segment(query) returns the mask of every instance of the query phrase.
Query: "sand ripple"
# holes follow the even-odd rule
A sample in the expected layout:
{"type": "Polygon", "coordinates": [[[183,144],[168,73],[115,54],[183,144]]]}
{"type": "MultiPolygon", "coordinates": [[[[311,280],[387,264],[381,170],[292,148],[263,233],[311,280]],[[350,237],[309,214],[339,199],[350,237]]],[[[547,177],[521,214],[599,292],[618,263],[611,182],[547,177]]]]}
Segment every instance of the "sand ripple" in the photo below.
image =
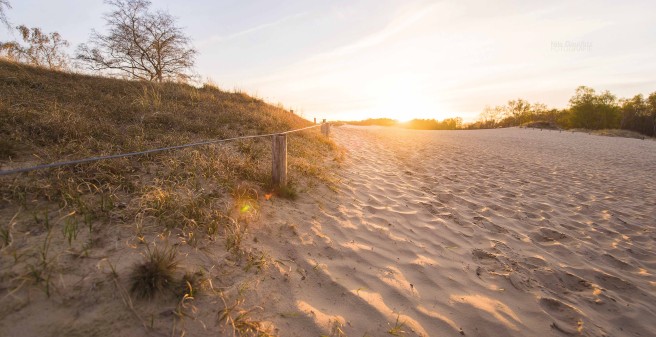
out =
{"type": "Polygon", "coordinates": [[[656,166],[656,142],[520,129],[442,132],[343,127],[334,129],[335,140],[349,151],[341,172],[342,182],[337,193],[322,189],[308,193],[308,200],[295,203],[277,200],[262,215],[277,228],[295,227],[296,234],[280,230],[264,240],[277,259],[291,261],[285,265],[290,271],[272,291],[289,298],[268,304],[273,311],[299,311],[301,318],[271,317],[283,336],[306,336],[333,333],[336,326],[350,336],[383,336],[400,321],[409,336],[553,336],[572,335],[595,336],[656,336],[656,253],[656,181],[653,173],[656,166]]]}

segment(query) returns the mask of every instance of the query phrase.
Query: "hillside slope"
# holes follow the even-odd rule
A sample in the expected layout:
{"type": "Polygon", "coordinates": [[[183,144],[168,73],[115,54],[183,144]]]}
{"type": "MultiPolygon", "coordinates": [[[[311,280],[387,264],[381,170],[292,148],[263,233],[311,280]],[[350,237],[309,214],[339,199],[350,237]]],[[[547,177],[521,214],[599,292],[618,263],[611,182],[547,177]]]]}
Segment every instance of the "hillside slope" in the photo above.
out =
{"type": "MultiPolygon", "coordinates": [[[[260,138],[78,165],[0,177],[0,329],[9,336],[110,335],[154,335],[212,330],[227,331],[235,329],[240,333],[271,330],[266,324],[239,314],[247,303],[244,290],[270,262],[265,252],[246,242],[250,220],[258,217],[260,208],[278,197],[270,190],[271,162],[270,138],[260,138]],[[243,324],[229,324],[234,313],[243,324]],[[232,293],[240,294],[232,303],[225,300],[232,293]],[[219,320],[217,309],[230,311],[219,320]]],[[[204,140],[285,131],[311,125],[307,121],[287,111],[241,93],[227,93],[209,85],[202,88],[173,83],[155,84],[49,71],[0,61],[0,170],[93,156],[123,153],[204,140]]],[[[333,180],[328,167],[339,160],[340,151],[315,128],[288,136],[290,189],[284,191],[288,196],[333,180]]]]}

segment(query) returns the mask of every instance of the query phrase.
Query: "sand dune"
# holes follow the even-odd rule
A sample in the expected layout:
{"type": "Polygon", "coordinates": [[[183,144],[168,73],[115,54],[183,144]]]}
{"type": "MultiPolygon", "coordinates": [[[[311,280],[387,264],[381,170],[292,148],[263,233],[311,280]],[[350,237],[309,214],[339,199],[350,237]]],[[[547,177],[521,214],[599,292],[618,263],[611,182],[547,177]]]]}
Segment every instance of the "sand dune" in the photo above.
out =
{"type": "Polygon", "coordinates": [[[347,335],[352,336],[383,336],[402,331],[409,336],[656,336],[656,233],[656,142],[594,136],[588,134],[518,129],[467,131],[409,131],[390,128],[334,127],[333,138],[348,150],[337,192],[322,188],[311,191],[299,201],[274,200],[264,208],[256,236],[276,261],[277,268],[259,288],[262,305],[281,336],[347,335]]]}

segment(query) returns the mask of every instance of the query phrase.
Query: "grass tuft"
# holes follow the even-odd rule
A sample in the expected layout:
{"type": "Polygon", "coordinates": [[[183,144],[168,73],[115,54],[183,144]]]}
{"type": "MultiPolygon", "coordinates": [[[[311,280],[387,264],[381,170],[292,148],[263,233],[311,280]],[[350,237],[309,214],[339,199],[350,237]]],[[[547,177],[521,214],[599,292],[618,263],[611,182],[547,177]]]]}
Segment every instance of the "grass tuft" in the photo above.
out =
{"type": "Polygon", "coordinates": [[[203,273],[199,272],[194,273],[186,272],[182,277],[176,289],[175,294],[176,296],[181,298],[186,297],[194,298],[197,297],[200,287],[202,283],[203,273]]]}
{"type": "Polygon", "coordinates": [[[219,296],[223,302],[224,308],[218,311],[218,322],[232,331],[233,336],[247,336],[268,337],[273,336],[269,328],[261,322],[251,318],[252,312],[263,309],[259,307],[254,307],[247,310],[241,307],[245,300],[240,296],[230,304],[227,300],[225,294],[220,293],[219,296]]]}
{"type": "Polygon", "coordinates": [[[294,184],[293,183],[289,183],[285,186],[278,187],[275,189],[276,195],[277,195],[283,198],[291,200],[296,200],[298,197],[298,191],[294,184]]]}
{"type": "Polygon", "coordinates": [[[153,249],[148,248],[143,262],[134,266],[130,279],[131,283],[131,292],[139,298],[151,298],[158,294],[166,290],[170,290],[174,285],[174,274],[178,266],[177,251],[173,248],[165,248],[161,249],[156,247],[153,249]]]}
{"type": "Polygon", "coordinates": [[[405,326],[405,322],[404,321],[400,321],[400,315],[397,315],[396,321],[395,322],[393,326],[391,326],[387,333],[394,336],[405,336],[405,331],[403,330],[405,326]]]}

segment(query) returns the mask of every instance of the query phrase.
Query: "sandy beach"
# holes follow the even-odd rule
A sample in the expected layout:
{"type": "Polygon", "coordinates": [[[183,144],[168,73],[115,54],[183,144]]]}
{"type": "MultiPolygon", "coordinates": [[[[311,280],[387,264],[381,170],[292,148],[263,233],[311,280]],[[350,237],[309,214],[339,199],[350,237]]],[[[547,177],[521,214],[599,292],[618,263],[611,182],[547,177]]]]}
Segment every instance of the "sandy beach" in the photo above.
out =
{"type": "Polygon", "coordinates": [[[202,237],[193,242],[178,229],[165,230],[147,217],[121,220],[116,212],[96,225],[94,249],[83,255],[84,233],[72,245],[63,238],[61,214],[52,237],[25,217],[12,228],[12,241],[0,256],[4,274],[0,311],[0,336],[250,336],[262,331],[277,336],[492,336],[656,336],[656,180],[656,141],[606,137],[586,134],[518,128],[469,131],[414,131],[392,128],[333,126],[331,136],[344,150],[344,156],[324,158],[338,180],[331,184],[295,180],[297,200],[261,195],[247,207],[230,207],[234,221],[248,227],[236,253],[228,248],[231,227],[223,227],[225,238],[202,237]],[[175,247],[180,265],[173,276],[190,275],[201,277],[191,298],[164,292],[151,299],[140,299],[130,292],[132,270],[143,261],[148,247],[175,247]],[[53,270],[48,291],[19,273],[45,243],[53,242],[47,260],[53,270]]]}
{"type": "Polygon", "coordinates": [[[381,336],[392,335],[423,336],[656,336],[656,179],[656,142],[565,132],[516,129],[465,131],[411,131],[392,128],[367,128],[343,126],[333,128],[331,137],[347,150],[336,192],[325,188],[313,189],[294,202],[276,199],[264,206],[254,233],[260,247],[271,254],[275,266],[256,289],[266,319],[274,323],[280,336],[381,336]]]}

